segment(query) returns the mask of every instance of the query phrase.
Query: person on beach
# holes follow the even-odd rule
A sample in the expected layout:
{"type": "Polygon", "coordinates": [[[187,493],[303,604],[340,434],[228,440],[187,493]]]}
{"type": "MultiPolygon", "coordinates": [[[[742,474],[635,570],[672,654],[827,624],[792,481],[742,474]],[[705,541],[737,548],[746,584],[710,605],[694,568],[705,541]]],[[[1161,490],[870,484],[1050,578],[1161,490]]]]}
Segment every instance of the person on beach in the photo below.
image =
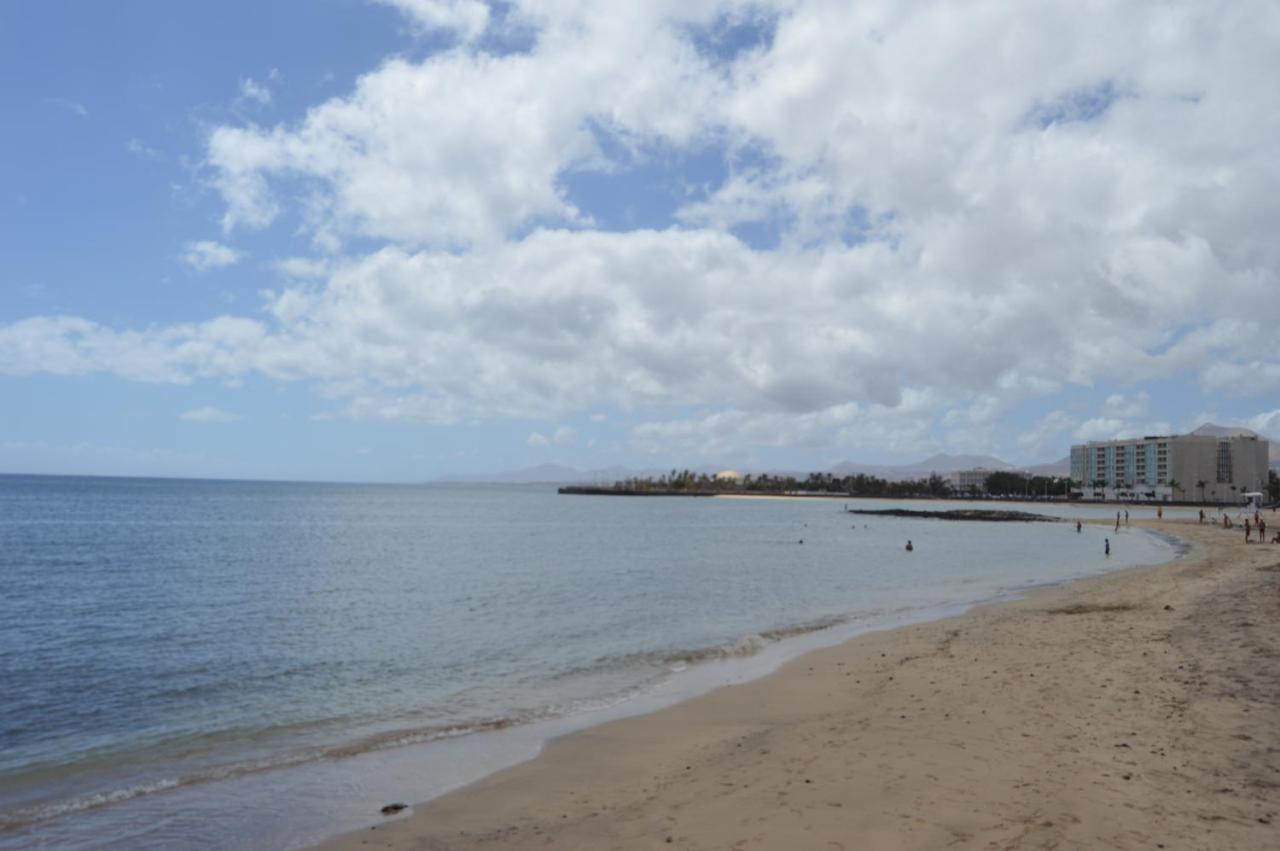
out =
{"type": "Polygon", "coordinates": [[[909,539],[906,544],[905,549],[908,552],[912,552],[914,549],[912,541],[909,539]]]}
{"type": "Polygon", "coordinates": [[[1203,525],[1205,521],[1205,513],[1203,509],[1199,509],[1199,525],[1203,525]]]}
{"type": "Polygon", "coordinates": [[[1109,557],[1110,553],[1110,542],[1109,538],[1104,538],[1104,548],[1105,555],[1109,557]]]}
{"type": "Polygon", "coordinates": [[[1124,512],[1124,522],[1125,526],[1129,526],[1129,513],[1126,509],[1124,512]]]}
{"type": "Polygon", "coordinates": [[[1081,533],[1082,527],[1082,525],[1081,521],[1077,520],[1076,526],[1076,530],[1078,534],[1081,533]]]}
{"type": "Polygon", "coordinates": [[[1250,543],[1251,529],[1251,525],[1249,520],[1247,516],[1244,522],[1245,538],[1245,543],[1250,543]]]}
{"type": "Polygon", "coordinates": [[[1120,527],[1121,518],[1119,513],[1117,513],[1117,517],[1115,525],[1115,532],[1119,533],[1118,532],[1120,527]]]}
{"type": "Polygon", "coordinates": [[[1162,519],[1163,515],[1162,507],[1158,505],[1157,510],[1157,517],[1158,519],[1162,519]]]}
{"type": "Polygon", "coordinates": [[[1266,525],[1264,520],[1259,517],[1256,523],[1259,542],[1266,543],[1266,525]]]}

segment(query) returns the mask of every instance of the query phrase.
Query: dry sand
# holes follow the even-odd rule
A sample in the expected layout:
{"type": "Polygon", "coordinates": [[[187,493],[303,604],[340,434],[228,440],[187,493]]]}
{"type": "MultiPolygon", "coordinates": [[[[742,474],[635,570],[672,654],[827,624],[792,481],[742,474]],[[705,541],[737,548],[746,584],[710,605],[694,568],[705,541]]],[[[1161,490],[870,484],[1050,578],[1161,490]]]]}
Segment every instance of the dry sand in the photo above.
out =
{"type": "Polygon", "coordinates": [[[1280,849],[1280,545],[1244,545],[1242,532],[1167,520],[1143,525],[1179,535],[1193,546],[1186,559],[1159,567],[1130,570],[1035,593],[1022,601],[985,607],[956,618],[866,635],[840,646],[806,655],[764,679],[723,689],[652,715],[610,723],[554,741],[538,758],[417,808],[410,817],[337,838],[328,849],[930,849],[947,847],[1005,849],[1280,849]]]}

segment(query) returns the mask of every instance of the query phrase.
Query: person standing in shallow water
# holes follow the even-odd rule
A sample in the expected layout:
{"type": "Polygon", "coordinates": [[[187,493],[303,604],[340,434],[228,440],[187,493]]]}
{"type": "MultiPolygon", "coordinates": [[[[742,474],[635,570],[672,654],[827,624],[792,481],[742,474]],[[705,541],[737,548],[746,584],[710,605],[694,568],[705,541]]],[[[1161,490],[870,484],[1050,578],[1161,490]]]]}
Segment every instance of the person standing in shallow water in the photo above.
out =
{"type": "Polygon", "coordinates": [[[906,551],[911,552],[914,550],[913,544],[911,540],[909,539],[906,544],[905,549],[906,551]]]}
{"type": "Polygon", "coordinates": [[[1077,520],[1076,526],[1076,530],[1078,534],[1081,533],[1082,529],[1082,525],[1081,521],[1077,520]]]}
{"type": "Polygon", "coordinates": [[[1104,548],[1105,555],[1109,557],[1110,553],[1110,543],[1109,538],[1104,538],[1104,548]]]}

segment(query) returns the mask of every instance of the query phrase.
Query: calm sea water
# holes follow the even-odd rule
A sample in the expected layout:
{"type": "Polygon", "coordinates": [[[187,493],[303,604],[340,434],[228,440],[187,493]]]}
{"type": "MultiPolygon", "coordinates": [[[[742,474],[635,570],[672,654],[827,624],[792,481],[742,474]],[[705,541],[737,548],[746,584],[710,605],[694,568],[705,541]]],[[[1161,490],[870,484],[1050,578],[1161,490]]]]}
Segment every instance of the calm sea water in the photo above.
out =
{"type": "MultiPolygon", "coordinates": [[[[1029,587],[1172,557],[1171,544],[1145,533],[1061,524],[971,524],[851,517],[840,501],[566,497],[549,488],[384,486],[0,476],[0,849],[41,844],[70,847],[281,847],[302,845],[370,820],[386,800],[421,800],[534,753],[546,737],[608,717],[646,709],[761,672],[808,647],[878,626],[932,617],[1029,587]],[[1112,538],[1113,556],[1103,557],[1103,535],[1112,538]]],[[[1070,515],[1114,516],[1114,510],[1064,509],[1070,515]]]]}

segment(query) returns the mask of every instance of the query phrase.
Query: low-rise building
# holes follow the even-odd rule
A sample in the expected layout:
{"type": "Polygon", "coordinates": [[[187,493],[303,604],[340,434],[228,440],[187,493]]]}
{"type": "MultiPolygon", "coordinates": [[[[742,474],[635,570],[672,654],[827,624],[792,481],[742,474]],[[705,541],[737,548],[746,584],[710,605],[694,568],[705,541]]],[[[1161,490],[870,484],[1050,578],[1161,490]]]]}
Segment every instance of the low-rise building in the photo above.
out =
{"type": "Polygon", "coordinates": [[[1198,500],[1207,502],[1240,503],[1246,492],[1264,490],[1268,476],[1269,442],[1255,435],[1217,436],[1189,434],[1185,435],[1151,436],[1135,439],[1092,442],[1071,447],[1071,476],[1086,497],[1105,499],[1198,500]]]}
{"type": "Polygon", "coordinates": [[[986,479],[992,474],[997,471],[979,467],[974,469],[953,471],[949,476],[950,482],[953,492],[961,494],[986,494],[986,479]]]}

